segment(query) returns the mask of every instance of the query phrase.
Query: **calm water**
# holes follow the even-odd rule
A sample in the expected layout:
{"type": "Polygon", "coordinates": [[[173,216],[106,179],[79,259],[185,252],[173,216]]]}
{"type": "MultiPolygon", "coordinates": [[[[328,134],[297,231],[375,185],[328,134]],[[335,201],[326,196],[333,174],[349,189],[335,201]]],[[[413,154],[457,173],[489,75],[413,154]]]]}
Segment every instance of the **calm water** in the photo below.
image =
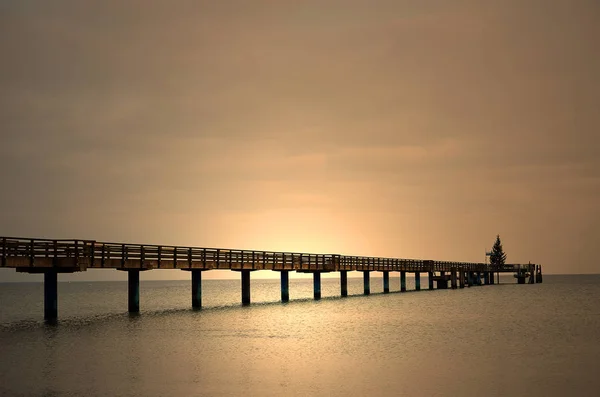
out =
{"type": "MultiPolygon", "coordinates": [[[[279,396],[284,395],[371,396],[598,396],[600,387],[600,276],[545,276],[544,284],[530,285],[507,284],[451,290],[381,294],[381,279],[372,278],[372,296],[361,297],[362,279],[349,279],[350,298],[338,298],[339,280],[323,279],[323,300],[313,302],[311,280],[290,280],[291,303],[280,304],[278,280],[252,280],[252,306],[240,307],[239,281],[203,281],[203,298],[206,309],[191,311],[189,281],[141,282],[141,315],[129,316],[126,312],[126,282],[59,283],[59,326],[45,326],[42,321],[42,284],[0,284],[0,395],[82,396],[87,395],[116,396],[279,396]]],[[[398,278],[391,278],[392,290],[400,289],[398,278]]]]}

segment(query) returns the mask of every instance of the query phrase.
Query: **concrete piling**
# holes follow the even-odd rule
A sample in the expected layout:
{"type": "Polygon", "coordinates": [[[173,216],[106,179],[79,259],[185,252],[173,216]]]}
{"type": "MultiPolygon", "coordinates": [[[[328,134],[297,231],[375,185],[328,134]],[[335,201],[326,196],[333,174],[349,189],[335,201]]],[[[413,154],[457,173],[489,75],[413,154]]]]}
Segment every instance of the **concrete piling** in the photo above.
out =
{"type": "Polygon", "coordinates": [[[421,282],[420,276],[420,272],[416,272],[415,275],[415,289],[416,291],[420,291],[421,289],[421,285],[420,280],[421,282]]]}
{"type": "Polygon", "coordinates": [[[195,309],[200,309],[202,306],[202,290],[201,279],[202,271],[199,269],[192,269],[191,272],[192,296],[192,307],[195,309]]]}
{"type": "Polygon", "coordinates": [[[452,269],[454,270],[451,270],[451,288],[453,289],[457,289],[457,277],[456,270],[452,269]]]}
{"type": "Polygon", "coordinates": [[[462,288],[460,289],[465,288],[465,273],[464,271],[460,271],[458,272],[459,276],[459,287],[462,288]]]}
{"type": "Polygon", "coordinates": [[[57,320],[58,310],[57,305],[58,301],[57,278],[57,271],[53,269],[50,269],[44,272],[44,319],[48,322],[54,322],[57,320]]]}
{"type": "Polygon", "coordinates": [[[438,280],[437,281],[437,289],[447,289],[448,287],[448,280],[446,276],[446,272],[442,271],[440,271],[440,276],[438,280]]]}
{"type": "Polygon", "coordinates": [[[340,280],[341,296],[344,297],[348,296],[347,281],[347,270],[341,270],[340,273],[340,280]]]}
{"type": "Polygon", "coordinates": [[[390,292],[389,279],[389,271],[384,271],[383,274],[383,291],[384,293],[388,293],[390,292]]]}
{"type": "Polygon", "coordinates": [[[400,274],[400,286],[401,292],[406,292],[406,271],[401,271],[400,274]]]}
{"type": "Polygon", "coordinates": [[[363,271],[363,277],[364,291],[364,295],[369,295],[370,293],[370,271],[363,271]]]}
{"type": "Polygon", "coordinates": [[[321,272],[315,271],[313,274],[313,281],[314,299],[317,300],[321,299],[321,272]]]}
{"type": "Polygon", "coordinates": [[[434,273],[432,272],[428,272],[428,286],[429,290],[433,290],[434,288],[434,282],[433,277],[434,273]]]}
{"type": "Polygon", "coordinates": [[[528,265],[527,271],[529,272],[529,280],[528,278],[529,284],[534,284],[535,282],[535,265],[528,265]]]}
{"type": "Polygon", "coordinates": [[[287,270],[283,270],[279,273],[281,273],[281,301],[284,302],[288,302],[289,300],[289,271],[287,270]]]}
{"type": "Polygon", "coordinates": [[[251,293],[250,274],[250,270],[241,270],[241,291],[242,305],[249,305],[251,302],[251,293]]]}
{"type": "Polygon", "coordinates": [[[128,274],[128,309],[129,313],[139,313],[139,289],[140,271],[136,269],[127,270],[128,274]]]}

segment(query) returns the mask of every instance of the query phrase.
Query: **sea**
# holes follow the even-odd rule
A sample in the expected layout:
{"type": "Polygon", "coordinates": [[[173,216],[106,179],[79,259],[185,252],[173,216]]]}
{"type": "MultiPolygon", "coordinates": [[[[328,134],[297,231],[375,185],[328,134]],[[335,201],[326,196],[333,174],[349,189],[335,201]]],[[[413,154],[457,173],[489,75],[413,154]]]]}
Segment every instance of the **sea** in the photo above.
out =
{"type": "MultiPolygon", "coordinates": [[[[371,296],[362,295],[363,278],[349,278],[349,297],[339,297],[339,279],[322,279],[322,300],[312,300],[312,280],[290,278],[290,303],[280,303],[280,281],[252,279],[251,306],[240,305],[240,280],[203,280],[203,309],[192,310],[190,281],[141,281],[139,315],[127,314],[127,282],[59,282],[59,321],[54,326],[43,322],[43,285],[39,283],[0,283],[0,396],[471,396],[600,396],[600,275],[545,275],[543,284],[517,285],[512,277],[502,277],[502,284],[451,290],[427,290],[427,277],[421,279],[423,290],[400,293],[399,277],[391,277],[391,293],[383,294],[381,278],[371,277],[371,296]]],[[[408,278],[408,289],[414,289],[414,281],[408,278]]]]}

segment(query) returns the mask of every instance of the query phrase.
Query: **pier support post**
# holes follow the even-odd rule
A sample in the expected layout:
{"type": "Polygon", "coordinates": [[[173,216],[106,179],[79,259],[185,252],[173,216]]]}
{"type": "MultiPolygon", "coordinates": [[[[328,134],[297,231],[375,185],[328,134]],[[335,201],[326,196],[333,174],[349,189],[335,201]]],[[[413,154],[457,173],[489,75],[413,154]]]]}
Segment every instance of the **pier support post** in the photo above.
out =
{"type": "Polygon", "coordinates": [[[428,284],[429,290],[433,290],[434,288],[433,272],[428,272],[428,284]]]}
{"type": "Polygon", "coordinates": [[[50,322],[56,322],[58,313],[57,304],[58,299],[57,282],[57,271],[54,269],[50,269],[44,272],[44,317],[45,321],[50,322]]]}
{"type": "Polygon", "coordinates": [[[534,284],[535,282],[535,265],[529,265],[527,271],[528,269],[529,275],[529,281],[528,279],[529,284],[534,284]]]}
{"type": "Polygon", "coordinates": [[[289,300],[289,270],[283,270],[279,273],[281,273],[281,301],[284,302],[288,302],[289,300]]]}
{"type": "Polygon", "coordinates": [[[489,283],[490,285],[494,285],[495,283],[494,276],[494,272],[488,272],[489,283]]]}
{"type": "Polygon", "coordinates": [[[465,287],[465,272],[463,271],[459,271],[459,286],[461,289],[465,287]]]}
{"type": "Polygon", "coordinates": [[[440,273],[440,277],[437,281],[437,289],[447,289],[448,287],[448,280],[446,276],[446,272],[442,271],[440,273]]]}
{"type": "Polygon", "coordinates": [[[457,271],[453,270],[451,272],[451,288],[453,289],[457,289],[457,277],[456,272],[457,271]]]}
{"type": "Polygon", "coordinates": [[[340,280],[341,296],[344,297],[348,296],[347,283],[347,270],[341,270],[340,273],[340,280]]]}
{"type": "Polygon", "coordinates": [[[364,290],[364,295],[369,295],[370,293],[370,271],[363,271],[364,290]]]}
{"type": "Polygon", "coordinates": [[[480,286],[482,283],[481,277],[481,273],[480,272],[476,272],[476,285],[480,286]]]}
{"type": "Polygon", "coordinates": [[[192,308],[196,309],[200,309],[202,305],[202,292],[201,279],[202,271],[199,269],[192,269],[191,272],[192,294],[192,308]]]}
{"type": "Polygon", "coordinates": [[[242,305],[249,305],[251,302],[250,276],[250,271],[251,270],[241,270],[241,291],[242,305]]]}
{"type": "Polygon", "coordinates": [[[467,274],[467,287],[471,287],[473,284],[473,276],[471,271],[468,271],[467,274]]]}
{"type": "Polygon", "coordinates": [[[420,291],[421,287],[420,278],[420,272],[416,272],[415,275],[415,289],[416,291],[420,291]]]}
{"type": "Polygon", "coordinates": [[[139,288],[140,270],[135,269],[127,270],[128,274],[128,309],[129,313],[139,313],[139,288]]]}
{"type": "Polygon", "coordinates": [[[400,274],[400,288],[401,292],[406,292],[406,271],[401,271],[400,274]]]}
{"type": "Polygon", "coordinates": [[[485,271],[487,272],[483,272],[484,278],[483,276],[484,280],[484,285],[489,285],[489,272],[485,271]]]}
{"type": "Polygon", "coordinates": [[[390,292],[389,279],[389,271],[384,271],[383,274],[383,291],[384,293],[388,293],[390,292]]]}
{"type": "Polygon", "coordinates": [[[317,271],[316,271],[314,272],[313,273],[313,283],[314,295],[314,299],[317,300],[321,299],[321,272],[317,271]]]}

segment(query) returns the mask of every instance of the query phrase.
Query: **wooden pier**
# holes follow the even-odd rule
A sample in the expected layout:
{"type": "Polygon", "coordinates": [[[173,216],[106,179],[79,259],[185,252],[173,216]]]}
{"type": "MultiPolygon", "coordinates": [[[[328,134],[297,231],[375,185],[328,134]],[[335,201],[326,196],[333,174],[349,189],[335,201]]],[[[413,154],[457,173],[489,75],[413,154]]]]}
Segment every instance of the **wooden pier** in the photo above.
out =
{"type": "Polygon", "coordinates": [[[528,275],[530,283],[542,281],[541,265],[529,264],[507,264],[500,267],[481,263],[453,262],[429,260],[352,256],[333,254],[319,254],[173,246],[100,242],[92,240],[56,240],[28,238],[0,237],[1,251],[1,268],[14,268],[19,272],[44,274],[44,318],[49,321],[55,321],[58,315],[57,304],[57,274],[85,271],[89,268],[100,269],[114,269],[128,272],[128,312],[139,312],[139,272],[158,269],[178,269],[191,272],[192,289],[192,307],[199,309],[202,305],[201,275],[204,270],[225,269],[241,272],[241,302],[245,305],[250,304],[250,272],[257,270],[271,270],[281,272],[281,302],[289,302],[289,271],[313,273],[314,299],[321,299],[321,272],[340,272],[340,296],[347,296],[347,271],[363,271],[364,295],[370,295],[370,271],[383,272],[383,293],[390,293],[389,272],[400,272],[400,292],[406,292],[406,271],[415,275],[415,290],[421,290],[420,273],[428,273],[429,289],[434,290],[434,281],[439,289],[447,289],[449,281],[453,289],[476,285],[494,285],[494,274],[505,273],[514,273],[520,276],[528,275]]]}

